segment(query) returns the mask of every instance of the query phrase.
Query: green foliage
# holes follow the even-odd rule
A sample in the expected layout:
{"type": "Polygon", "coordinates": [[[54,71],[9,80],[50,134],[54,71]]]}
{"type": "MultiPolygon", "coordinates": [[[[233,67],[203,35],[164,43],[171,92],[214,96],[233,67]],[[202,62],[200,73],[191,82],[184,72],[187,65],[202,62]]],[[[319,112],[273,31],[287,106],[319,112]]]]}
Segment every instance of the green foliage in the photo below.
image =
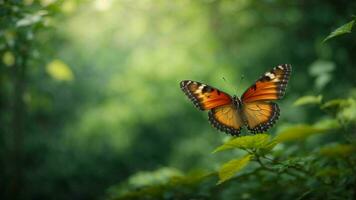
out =
{"type": "Polygon", "coordinates": [[[356,150],[355,146],[350,144],[336,144],[332,145],[329,145],[321,148],[320,150],[320,154],[324,156],[334,157],[338,158],[345,157],[353,156],[352,155],[356,150]]]}
{"type": "Polygon", "coordinates": [[[39,23],[42,23],[43,21],[44,16],[48,15],[48,11],[44,10],[39,10],[39,11],[29,14],[24,14],[23,18],[19,20],[16,22],[16,26],[19,27],[30,26],[35,25],[39,23]]]}
{"type": "Polygon", "coordinates": [[[319,96],[304,96],[297,99],[293,104],[294,106],[298,106],[310,104],[321,104],[322,99],[322,95],[317,95],[319,96]]]}
{"type": "Polygon", "coordinates": [[[253,156],[248,154],[243,157],[239,159],[237,159],[231,160],[223,164],[219,171],[219,180],[218,184],[220,184],[230,179],[240,171],[247,166],[250,161],[252,157],[253,156]]]}
{"type": "Polygon", "coordinates": [[[356,121],[356,100],[353,98],[350,98],[346,99],[335,99],[324,103],[321,107],[323,109],[331,112],[335,114],[337,119],[339,120],[341,124],[345,125],[346,124],[355,123],[356,121]]]}
{"type": "Polygon", "coordinates": [[[157,170],[152,172],[140,172],[131,177],[128,181],[129,184],[134,186],[137,187],[141,187],[150,185],[155,184],[163,183],[167,182],[170,178],[175,177],[183,176],[182,172],[176,169],[168,168],[161,168],[157,170]]]}
{"type": "Polygon", "coordinates": [[[330,129],[326,128],[322,128],[309,125],[296,125],[287,128],[282,131],[276,136],[275,140],[279,142],[283,142],[299,140],[303,140],[312,135],[317,134],[324,133],[330,129]]]}
{"type": "Polygon", "coordinates": [[[354,25],[355,21],[356,20],[353,20],[341,26],[329,34],[323,41],[324,42],[325,42],[330,39],[335,37],[341,35],[348,33],[351,33],[353,25],[354,25]]]}
{"type": "Polygon", "coordinates": [[[336,109],[336,111],[348,105],[348,100],[346,99],[335,99],[328,101],[324,103],[321,107],[323,109],[336,109]]]}
{"type": "MultiPolygon", "coordinates": [[[[121,200],[142,199],[183,199],[202,198],[206,198],[210,196],[212,191],[209,191],[208,188],[212,186],[213,182],[210,180],[212,177],[212,175],[201,172],[194,172],[187,174],[181,174],[178,176],[173,176],[169,178],[164,182],[159,183],[155,182],[145,187],[139,187],[124,183],[120,186],[109,188],[108,193],[109,199],[121,200]],[[204,187],[197,187],[197,185],[204,185],[204,187]],[[127,190],[127,188],[131,188],[131,190],[127,190]]],[[[149,172],[145,175],[149,178],[149,172]]]]}
{"type": "MultiPolygon", "coordinates": [[[[348,34],[331,42],[320,43],[328,29],[348,20],[356,9],[356,1],[343,2],[318,0],[292,4],[288,1],[226,0],[169,1],[159,0],[132,1],[93,0],[19,0],[15,1],[0,1],[0,67],[0,179],[5,181],[0,188],[1,199],[229,199],[354,199],[356,157],[354,148],[356,124],[355,51],[355,34],[348,34]],[[178,84],[183,79],[202,81],[238,97],[262,74],[280,63],[291,63],[293,70],[284,99],[277,102],[281,109],[280,118],[269,133],[232,139],[222,144],[228,136],[219,133],[208,125],[206,113],[201,113],[195,109],[180,90],[178,84]],[[220,168],[230,159],[229,179],[217,185],[220,168]],[[293,106],[293,99],[299,99],[300,106],[293,106]],[[219,154],[209,154],[215,146],[219,154]]],[[[329,36],[353,30],[350,23],[329,36]]]]}
{"type": "Polygon", "coordinates": [[[335,63],[331,61],[323,60],[318,60],[314,62],[313,62],[310,67],[309,70],[309,74],[314,77],[315,77],[315,88],[319,90],[323,89],[332,79],[333,77],[333,72],[335,69],[335,63]]]}
{"type": "Polygon", "coordinates": [[[245,136],[234,138],[228,141],[214,150],[213,153],[230,149],[238,148],[239,149],[253,149],[251,148],[258,149],[270,149],[272,143],[270,135],[266,134],[256,134],[258,135],[253,135],[245,136]]]}

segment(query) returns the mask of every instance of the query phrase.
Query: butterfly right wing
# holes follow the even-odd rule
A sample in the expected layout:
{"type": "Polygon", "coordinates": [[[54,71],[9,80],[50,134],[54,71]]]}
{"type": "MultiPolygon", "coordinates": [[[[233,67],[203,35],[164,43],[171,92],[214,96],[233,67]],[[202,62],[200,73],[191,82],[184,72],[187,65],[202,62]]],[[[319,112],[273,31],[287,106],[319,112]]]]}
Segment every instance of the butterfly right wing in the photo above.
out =
{"type": "Polygon", "coordinates": [[[266,131],[271,127],[273,126],[276,121],[277,119],[278,121],[280,111],[278,106],[275,102],[271,102],[255,101],[257,102],[253,102],[245,103],[242,109],[242,112],[244,116],[246,123],[248,129],[253,133],[261,133],[266,131]]]}
{"type": "Polygon", "coordinates": [[[270,102],[272,101],[280,99],[284,96],[287,84],[289,80],[292,69],[291,65],[287,64],[283,64],[273,68],[271,71],[267,72],[263,75],[250,87],[243,93],[241,99],[243,106],[242,110],[242,114],[246,122],[247,127],[251,132],[255,133],[259,133],[267,131],[278,119],[280,111],[278,106],[276,103],[270,102]]]}
{"type": "Polygon", "coordinates": [[[241,97],[242,104],[243,103],[258,101],[271,101],[280,99],[284,96],[285,92],[291,73],[292,69],[291,65],[287,64],[283,64],[273,68],[271,71],[267,72],[263,75],[250,87],[245,91],[241,97]]]}

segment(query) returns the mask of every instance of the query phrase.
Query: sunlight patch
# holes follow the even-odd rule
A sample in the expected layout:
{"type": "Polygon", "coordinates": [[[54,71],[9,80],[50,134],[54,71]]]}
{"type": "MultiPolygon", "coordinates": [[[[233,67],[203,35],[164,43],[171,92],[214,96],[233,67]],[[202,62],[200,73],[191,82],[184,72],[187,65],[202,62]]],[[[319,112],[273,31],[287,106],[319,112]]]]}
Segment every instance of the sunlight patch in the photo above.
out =
{"type": "Polygon", "coordinates": [[[62,61],[56,59],[51,62],[46,66],[46,70],[49,75],[54,79],[60,81],[70,81],[74,79],[74,75],[73,75],[72,71],[69,66],[62,61]]]}

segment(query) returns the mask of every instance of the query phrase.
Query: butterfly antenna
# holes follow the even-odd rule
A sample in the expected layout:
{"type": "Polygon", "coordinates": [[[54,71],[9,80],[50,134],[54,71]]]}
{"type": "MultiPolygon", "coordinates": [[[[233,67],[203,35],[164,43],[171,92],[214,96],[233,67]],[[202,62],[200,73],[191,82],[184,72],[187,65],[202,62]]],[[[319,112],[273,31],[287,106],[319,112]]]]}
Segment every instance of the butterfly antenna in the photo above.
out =
{"type": "Polygon", "coordinates": [[[224,80],[225,84],[228,88],[232,89],[233,92],[233,90],[231,86],[230,84],[229,86],[227,79],[224,77],[221,78],[224,80]]]}
{"type": "MultiPolygon", "coordinates": [[[[231,90],[233,91],[236,87],[234,87],[232,88],[232,86],[228,84],[228,82],[226,78],[224,77],[222,77],[222,78],[227,86],[228,87],[233,89],[231,90]]],[[[240,85],[245,77],[246,76],[242,75],[241,74],[239,82],[238,81],[237,85],[240,85]]],[[[236,91],[236,93],[237,95],[239,91],[236,91]]]]}
{"type": "Polygon", "coordinates": [[[240,79],[240,83],[241,85],[245,77],[243,74],[241,74],[240,79]]]}

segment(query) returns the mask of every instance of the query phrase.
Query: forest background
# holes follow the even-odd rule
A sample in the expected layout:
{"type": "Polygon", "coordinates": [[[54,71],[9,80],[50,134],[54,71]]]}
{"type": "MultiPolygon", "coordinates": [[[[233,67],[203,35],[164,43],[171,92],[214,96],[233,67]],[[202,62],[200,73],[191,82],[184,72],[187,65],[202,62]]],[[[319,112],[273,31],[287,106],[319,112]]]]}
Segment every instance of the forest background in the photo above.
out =
{"type": "Polygon", "coordinates": [[[1,199],[356,199],[355,125],[356,121],[356,37],[352,28],[355,22],[356,1],[347,0],[288,1],[284,0],[198,0],[194,1],[138,0],[57,0],[0,0],[0,189],[1,199]],[[197,111],[180,90],[179,81],[187,79],[205,82],[231,94],[241,95],[259,76],[277,65],[291,63],[293,70],[285,98],[279,101],[281,116],[276,125],[265,134],[235,138],[219,132],[208,124],[206,113],[197,111]]]}

